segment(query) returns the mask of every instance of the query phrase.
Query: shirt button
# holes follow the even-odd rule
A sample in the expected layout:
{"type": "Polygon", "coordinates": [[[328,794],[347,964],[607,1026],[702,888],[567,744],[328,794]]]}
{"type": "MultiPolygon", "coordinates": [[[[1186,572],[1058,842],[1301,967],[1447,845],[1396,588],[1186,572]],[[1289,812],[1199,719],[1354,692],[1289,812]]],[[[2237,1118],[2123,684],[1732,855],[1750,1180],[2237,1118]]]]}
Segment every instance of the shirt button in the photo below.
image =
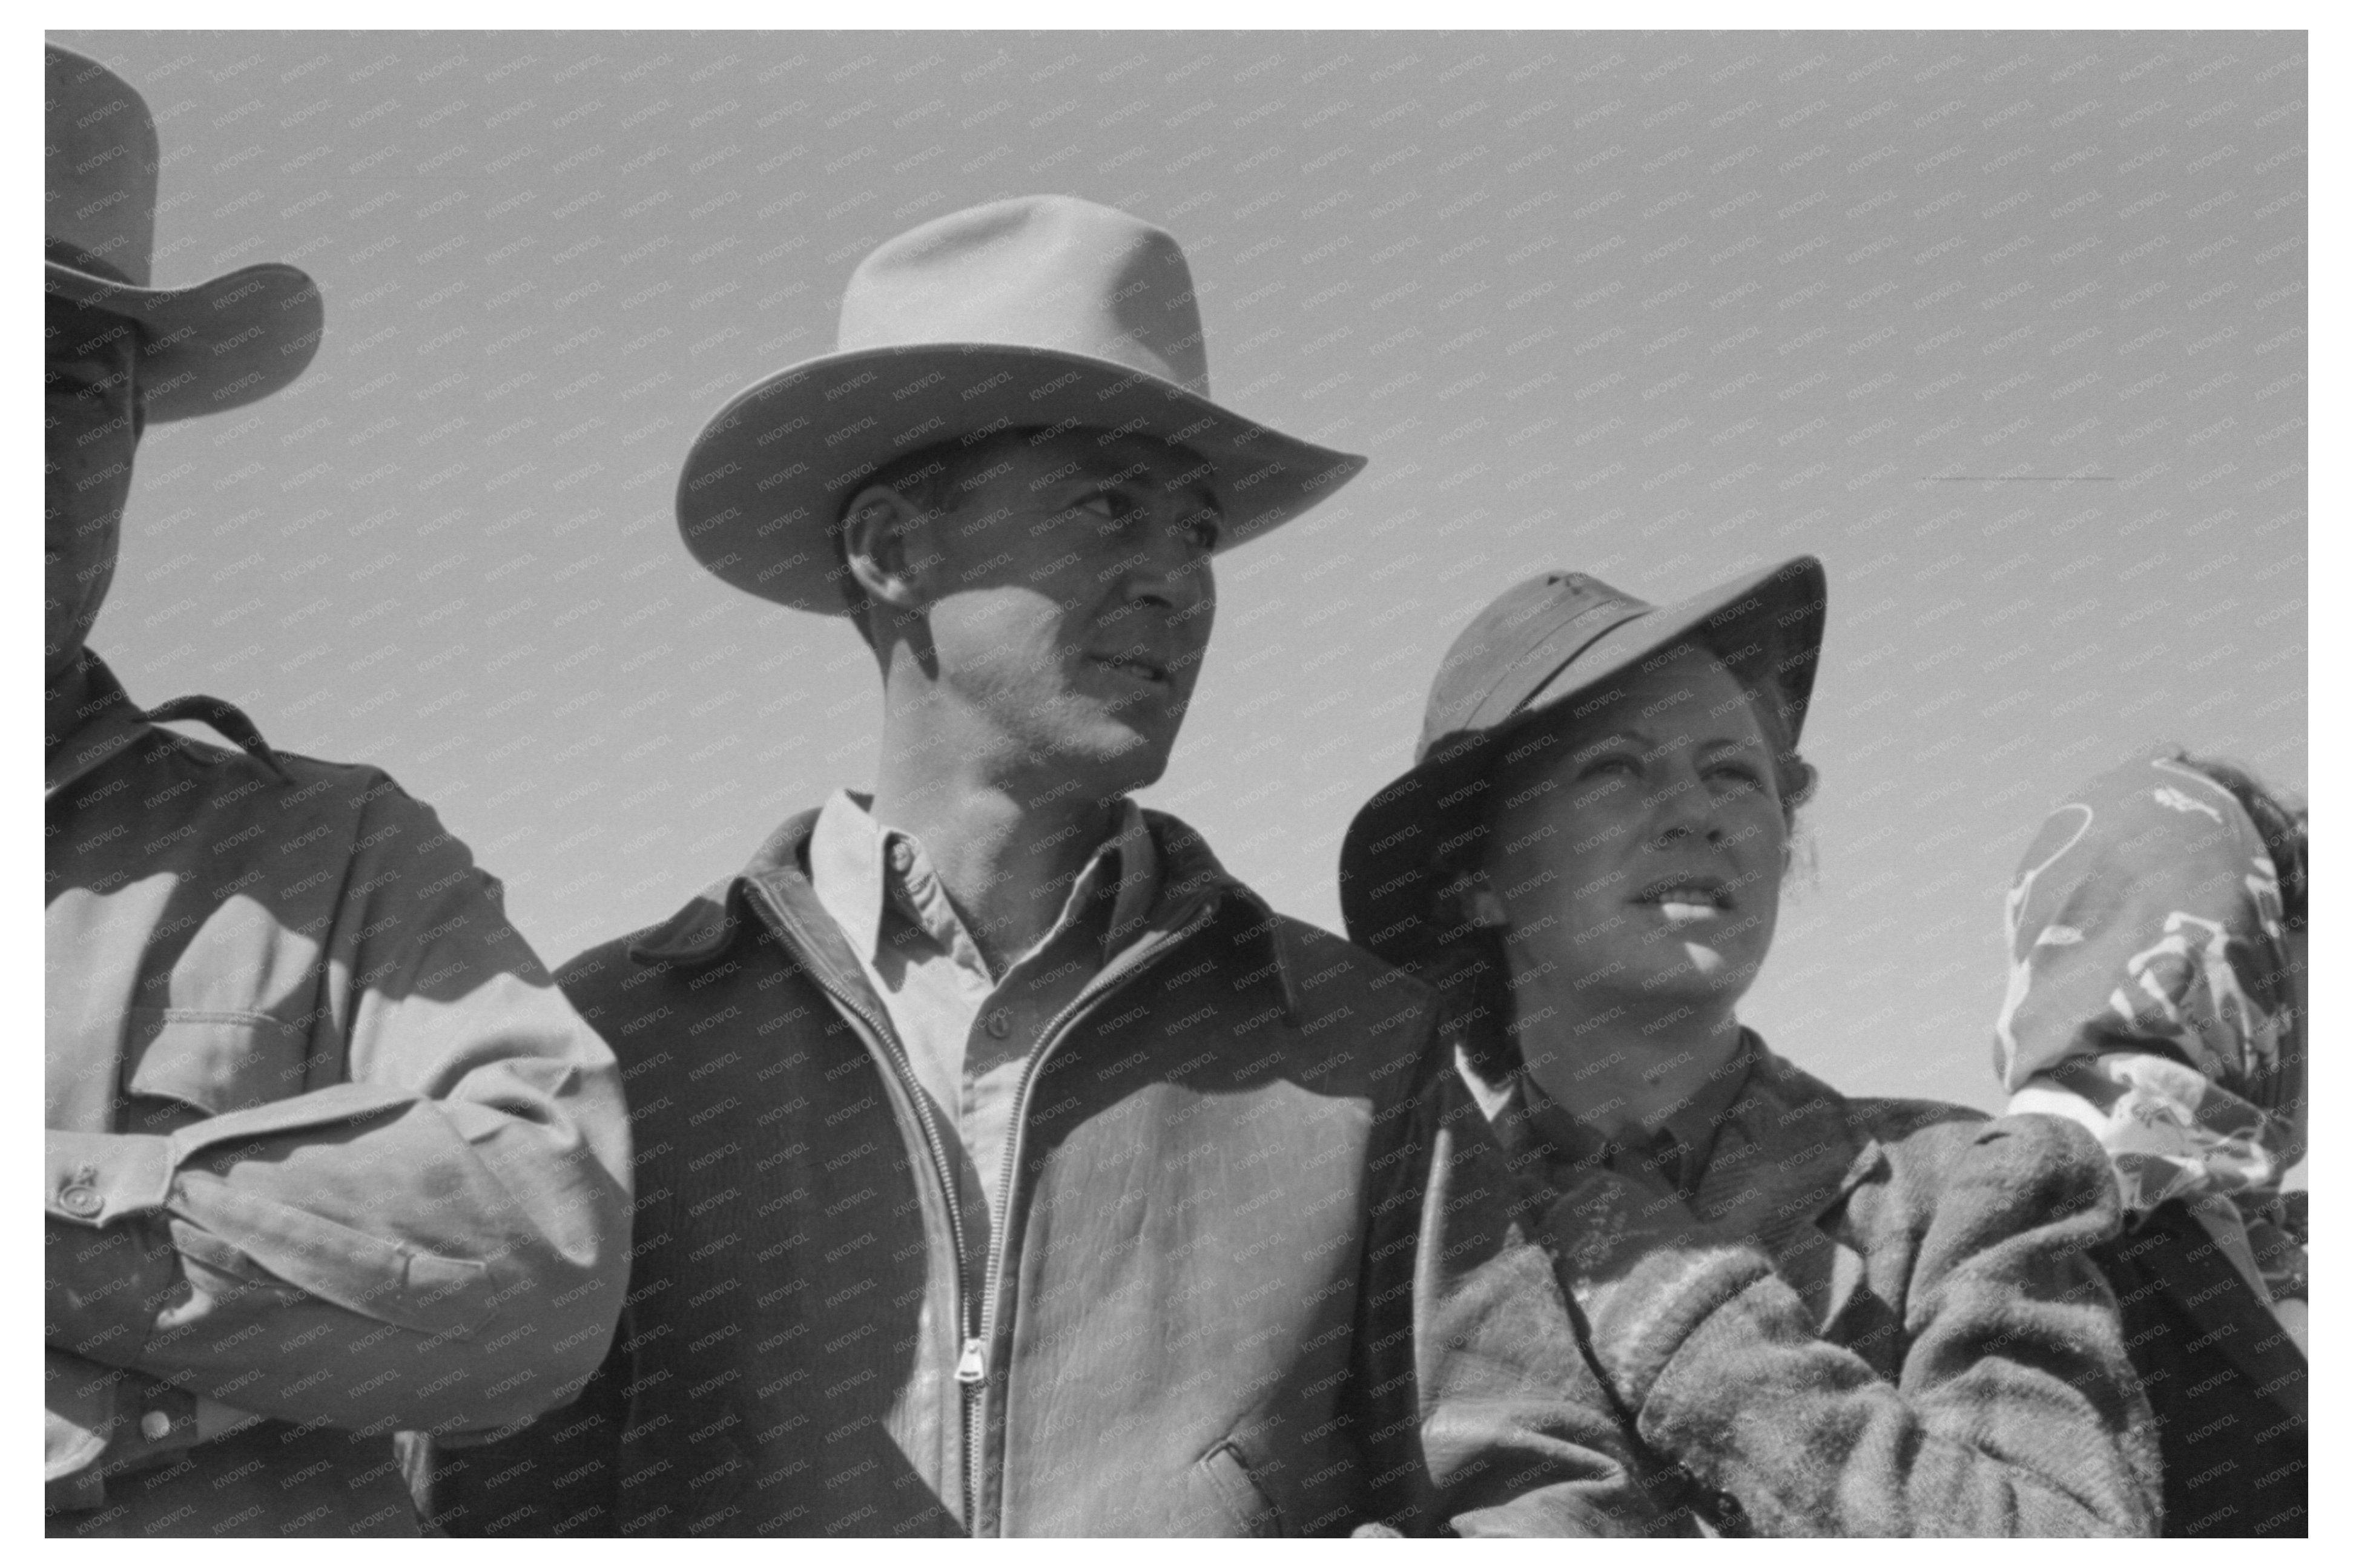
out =
{"type": "Polygon", "coordinates": [[[159,1442],[171,1434],[173,1422],[170,1415],[163,1410],[151,1410],[143,1415],[141,1420],[140,1428],[142,1435],[149,1442],[159,1442]]]}
{"type": "Polygon", "coordinates": [[[894,870],[902,874],[908,872],[912,868],[913,857],[911,847],[902,841],[893,843],[890,852],[890,862],[894,870]]]}
{"type": "Polygon", "coordinates": [[[95,1216],[103,1206],[103,1197],[94,1187],[75,1184],[65,1188],[60,1194],[61,1205],[69,1214],[85,1217],[95,1216]]]}
{"type": "Polygon", "coordinates": [[[988,1014],[985,1021],[985,1026],[988,1034],[994,1038],[1001,1040],[1007,1037],[1010,1031],[1010,1018],[1007,1010],[1000,1007],[988,1014]]]}

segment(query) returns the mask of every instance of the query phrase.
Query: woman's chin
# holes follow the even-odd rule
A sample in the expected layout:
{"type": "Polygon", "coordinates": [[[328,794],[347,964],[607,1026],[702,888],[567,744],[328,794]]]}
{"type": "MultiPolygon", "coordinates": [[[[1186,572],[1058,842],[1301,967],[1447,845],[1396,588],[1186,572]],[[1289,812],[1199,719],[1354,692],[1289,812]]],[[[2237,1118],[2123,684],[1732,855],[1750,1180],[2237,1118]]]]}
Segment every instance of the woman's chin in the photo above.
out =
{"type": "Polygon", "coordinates": [[[1714,949],[1686,942],[1683,952],[1643,978],[1637,984],[1643,1012],[1654,1014],[1662,1008],[1715,1009],[1742,995],[1754,983],[1758,969],[1756,961],[1736,959],[1714,949]]]}

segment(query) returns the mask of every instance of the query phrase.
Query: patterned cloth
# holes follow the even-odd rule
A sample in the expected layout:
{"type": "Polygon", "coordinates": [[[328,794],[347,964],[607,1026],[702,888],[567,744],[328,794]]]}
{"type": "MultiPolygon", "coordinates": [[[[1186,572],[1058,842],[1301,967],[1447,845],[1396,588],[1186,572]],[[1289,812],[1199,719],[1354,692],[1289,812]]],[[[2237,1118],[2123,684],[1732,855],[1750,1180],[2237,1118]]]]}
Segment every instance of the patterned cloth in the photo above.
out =
{"type": "Polygon", "coordinates": [[[2228,791],[2186,763],[2156,754],[2100,775],[2052,814],[2026,855],[2004,908],[2010,957],[2009,988],[1997,1026],[1997,1066],[2018,1110],[2059,1113],[2084,1124],[2109,1152],[2127,1215],[2142,1215],[2180,1198],[2278,1300],[2305,1294],[2302,1226],[2281,1201],[2279,1180],[2305,1151],[2306,1048],[2286,951],[2277,874],[2254,825],[2228,791]]]}

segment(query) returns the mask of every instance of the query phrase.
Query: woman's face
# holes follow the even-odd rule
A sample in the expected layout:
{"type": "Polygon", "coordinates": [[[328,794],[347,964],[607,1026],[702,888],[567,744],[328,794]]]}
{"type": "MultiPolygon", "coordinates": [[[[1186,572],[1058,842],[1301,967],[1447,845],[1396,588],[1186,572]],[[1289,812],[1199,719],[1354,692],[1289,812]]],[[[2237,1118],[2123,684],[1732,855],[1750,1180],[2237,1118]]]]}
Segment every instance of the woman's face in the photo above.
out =
{"type": "MultiPolygon", "coordinates": [[[[1514,933],[1514,974],[1527,975],[1547,963],[1573,984],[1577,1014],[1648,1019],[1678,1010],[1725,1012],[1753,981],[1773,937],[1788,837],[1769,748],[1750,701],[1725,666],[1703,649],[1682,647],[1646,669],[1638,666],[1507,745],[1499,773],[1485,874],[1514,933]]],[[[1556,978],[1544,986],[1551,996],[1564,994],[1556,978]]]]}

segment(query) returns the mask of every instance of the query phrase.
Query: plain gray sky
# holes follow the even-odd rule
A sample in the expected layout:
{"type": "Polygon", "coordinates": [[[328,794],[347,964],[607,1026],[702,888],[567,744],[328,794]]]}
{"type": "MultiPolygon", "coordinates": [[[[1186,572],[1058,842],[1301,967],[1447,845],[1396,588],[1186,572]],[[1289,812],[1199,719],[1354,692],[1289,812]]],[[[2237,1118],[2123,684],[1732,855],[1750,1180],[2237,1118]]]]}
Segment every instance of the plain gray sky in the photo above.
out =
{"type": "Polygon", "coordinates": [[[2306,784],[2306,62],[2302,35],[449,35],[63,34],[150,100],[165,151],[156,276],[182,282],[261,259],[294,259],[322,281],[330,326],[316,364],[290,392],[236,414],[149,431],[114,594],[94,639],[142,701],[200,689],[238,701],[281,747],[386,765],[508,882],[510,911],[550,962],[669,912],[835,784],[866,783],[878,724],[873,667],[849,627],[751,600],[695,568],[676,536],[670,499],[688,441],[724,398],[767,371],[830,348],[839,291],[858,258],[890,235],[955,208],[1026,192],[1063,191],[1130,209],[1178,235],[1198,281],[1219,400],[1374,463],[1331,504],[1220,561],[1220,619],[1191,721],[1155,804],[1184,816],[1280,908],[1335,927],[1335,859],[1354,807],[1408,763],[1428,678],[1475,609],[1522,576],[1562,565],[1662,601],[1800,551],[1827,562],[1832,612],[1805,750],[1824,775],[1775,954],[1744,1013],[1778,1049],[1848,1088],[1994,1104],[1989,1025],[2002,991],[2001,890],[2044,811],[2068,785],[2153,739],[2231,754],[2295,790],[2306,784]]]}

